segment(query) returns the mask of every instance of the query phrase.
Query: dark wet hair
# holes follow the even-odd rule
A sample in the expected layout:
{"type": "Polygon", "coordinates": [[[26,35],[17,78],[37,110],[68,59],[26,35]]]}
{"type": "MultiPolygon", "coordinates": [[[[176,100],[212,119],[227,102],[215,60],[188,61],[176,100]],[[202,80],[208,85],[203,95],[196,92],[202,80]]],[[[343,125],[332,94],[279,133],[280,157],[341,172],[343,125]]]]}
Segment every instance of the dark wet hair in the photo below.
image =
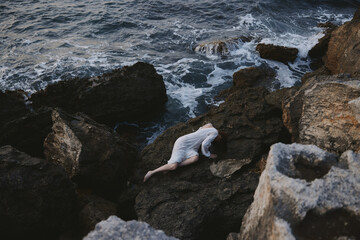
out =
{"type": "Polygon", "coordinates": [[[223,131],[219,131],[218,129],[218,135],[222,136],[221,137],[219,140],[219,138],[214,140],[212,143],[212,147],[214,152],[217,153],[222,153],[226,151],[227,145],[227,133],[223,131]]]}

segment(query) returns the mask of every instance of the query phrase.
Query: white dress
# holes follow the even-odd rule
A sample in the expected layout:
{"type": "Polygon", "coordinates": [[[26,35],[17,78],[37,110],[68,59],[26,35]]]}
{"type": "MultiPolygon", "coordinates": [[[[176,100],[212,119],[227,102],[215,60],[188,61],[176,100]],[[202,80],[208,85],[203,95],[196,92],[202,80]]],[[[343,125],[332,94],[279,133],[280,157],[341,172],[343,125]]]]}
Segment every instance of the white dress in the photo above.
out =
{"type": "Polygon", "coordinates": [[[168,162],[169,164],[174,163],[180,163],[185,160],[191,157],[199,155],[198,150],[201,144],[201,150],[203,155],[210,158],[210,154],[209,147],[211,146],[211,142],[217,137],[218,133],[216,129],[212,127],[210,128],[206,128],[200,127],[197,131],[183,136],[177,139],[175,143],[173,148],[171,157],[168,162]]]}

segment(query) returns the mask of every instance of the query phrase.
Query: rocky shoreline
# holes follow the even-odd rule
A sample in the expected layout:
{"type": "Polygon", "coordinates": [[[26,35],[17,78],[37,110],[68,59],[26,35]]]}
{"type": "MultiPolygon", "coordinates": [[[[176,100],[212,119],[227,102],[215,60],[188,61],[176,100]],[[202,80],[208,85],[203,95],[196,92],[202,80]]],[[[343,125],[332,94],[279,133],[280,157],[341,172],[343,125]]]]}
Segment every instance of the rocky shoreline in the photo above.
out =
{"type": "MultiPolygon", "coordinates": [[[[360,223],[359,179],[360,163],[360,90],[360,37],[360,9],[351,21],[337,27],[329,25],[325,35],[308,55],[314,59],[317,71],[303,75],[301,86],[270,92],[263,86],[270,85],[275,76],[273,70],[263,66],[244,69],[234,73],[232,87],[219,94],[224,103],[193,119],[169,128],[152,143],[139,152],[135,145],[111,128],[116,121],[149,120],[163,111],[167,96],[162,78],[150,64],[140,63],[95,78],[75,79],[51,85],[26,100],[22,91],[0,93],[0,220],[3,230],[0,235],[4,239],[38,238],[43,239],[81,239],[94,229],[95,224],[112,216],[105,222],[100,223],[87,239],[99,236],[108,239],[117,234],[133,234],[125,231],[130,225],[140,239],[174,239],[165,235],[183,239],[324,239],[346,237],[341,239],[359,239],[360,233],[356,226],[360,223]],[[142,180],[145,172],[165,163],[171,152],[174,141],[180,136],[193,131],[208,122],[227,133],[227,148],[214,162],[202,157],[197,163],[174,171],[157,175],[144,184],[142,180]],[[136,220],[148,223],[125,222],[111,215],[127,220],[136,220]],[[151,227],[165,232],[156,232],[151,227]]],[[[284,62],[293,61],[296,51],[278,46],[259,45],[258,50],[265,51],[266,57],[284,62]]]]}

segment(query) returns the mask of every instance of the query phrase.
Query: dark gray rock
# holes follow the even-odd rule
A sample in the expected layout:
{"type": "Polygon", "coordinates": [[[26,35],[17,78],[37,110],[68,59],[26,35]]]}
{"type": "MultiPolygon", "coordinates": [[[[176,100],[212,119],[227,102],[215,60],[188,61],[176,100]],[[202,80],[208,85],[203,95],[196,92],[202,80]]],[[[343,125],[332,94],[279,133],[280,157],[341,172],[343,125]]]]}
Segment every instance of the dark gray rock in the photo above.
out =
{"type": "Polygon", "coordinates": [[[70,113],[81,112],[85,113],[95,120],[102,123],[111,124],[122,121],[147,120],[159,112],[163,110],[165,102],[167,101],[166,91],[162,76],[157,74],[155,68],[151,65],[146,63],[138,62],[132,66],[124,67],[105,74],[100,77],[67,80],[50,85],[45,89],[33,94],[31,98],[34,107],[38,108],[42,106],[59,107],[70,113]]]}
{"type": "Polygon", "coordinates": [[[137,152],[135,148],[120,137],[111,129],[104,125],[97,123],[82,113],[77,113],[73,115],[68,114],[56,108],[52,114],[52,118],[53,122],[52,131],[47,137],[44,143],[45,153],[46,159],[56,163],[64,167],[69,176],[77,183],[79,188],[89,188],[98,193],[106,197],[116,196],[125,186],[130,171],[137,158],[137,152]]]}
{"type": "Polygon", "coordinates": [[[296,58],[299,51],[298,49],[281,46],[277,46],[272,44],[263,44],[261,43],[257,45],[256,49],[259,53],[262,58],[269,59],[281,62],[283,63],[294,62],[296,58]]]}
{"type": "Polygon", "coordinates": [[[77,218],[77,204],[74,184],[69,179],[62,167],[38,158],[31,157],[9,146],[0,147],[0,222],[1,228],[0,239],[54,239],[62,233],[70,229],[76,224],[77,218]]]}
{"type": "Polygon", "coordinates": [[[22,91],[8,91],[4,92],[0,91],[0,128],[2,128],[4,124],[5,124],[13,120],[23,116],[29,112],[29,111],[26,107],[24,99],[24,92],[22,91]]]}

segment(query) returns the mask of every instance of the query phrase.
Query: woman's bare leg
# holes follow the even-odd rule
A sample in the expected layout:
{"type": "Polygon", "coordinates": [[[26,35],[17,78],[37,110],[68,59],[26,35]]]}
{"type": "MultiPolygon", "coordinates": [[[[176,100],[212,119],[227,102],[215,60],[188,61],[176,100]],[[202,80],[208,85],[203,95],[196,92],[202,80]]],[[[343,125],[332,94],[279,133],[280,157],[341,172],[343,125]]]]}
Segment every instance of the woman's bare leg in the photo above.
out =
{"type": "Polygon", "coordinates": [[[185,160],[178,165],[181,166],[185,166],[196,162],[197,160],[198,162],[199,156],[196,155],[196,156],[191,157],[185,160]]]}
{"type": "Polygon", "coordinates": [[[166,164],[154,170],[150,171],[148,171],[148,172],[144,177],[144,182],[148,180],[153,174],[164,171],[170,171],[175,170],[178,166],[180,164],[176,163],[172,163],[170,164],[166,164]]]}

